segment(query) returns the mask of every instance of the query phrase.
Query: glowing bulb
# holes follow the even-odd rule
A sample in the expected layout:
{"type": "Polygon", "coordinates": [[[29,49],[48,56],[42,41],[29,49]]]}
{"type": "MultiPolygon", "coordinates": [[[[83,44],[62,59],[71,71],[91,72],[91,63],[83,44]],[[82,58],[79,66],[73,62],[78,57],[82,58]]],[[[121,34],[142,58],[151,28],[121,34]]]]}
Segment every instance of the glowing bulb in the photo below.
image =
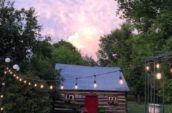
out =
{"type": "Polygon", "coordinates": [[[37,84],[35,82],[34,87],[37,87],[37,84]]]}
{"type": "Polygon", "coordinates": [[[31,83],[31,82],[29,82],[28,84],[30,87],[31,83]]]}
{"type": "Polygon", "coordinates": [[[74,89],[78,89],[78,85],[76,83],[74,89]]]}
{"type": "Polygon", "coordinates": [[[64,88],[63,84],[62,86],[61,84],[60,89],[63,90],[64,88]]]}
{"type": "Polygon", "coordinates": [[[172,72],[172,67],[170,70],[171,74],[172,72]]]}
{"type": "Polygon", "coordinates": [[[3,98],[4,96],[5,95],[0,95],[0,98],[3,98]]]}
{"type": "Polygon", "coordinates": [[[7,73],[7,71],[4,71],[5,76],[7,73]]]}
{"type": "Polygon", "coordinates": [[[40,87],[41,89],[44,88],[44,85],[41,85],[40,87]]]}
{"type": "Polygon", "coordinates": [[[97,86],[97,84],[95,80],[93,86],[95,89],[97,86]]]}
{"type": "Polygon", "coordinates": [[[13,77],[16,77],[15,73],[14,75],[13,73],[13,77]]]}
{"type": "Polygon", "coordinates": [[[0,109],[2,111],[5,109],[2,107],[0,109]]]}
{"type": "Polygon", "coordinates": [[[9,67],[6,67],[6,70],[9,70],[9,67]]]}
{"type": "Polygon", "coordinates": [[[124,82],[121,76],[120,76],[119,80],[119,84],[122,85],[124,84],[124,82]]]}
{"type": "Polygon", "coordinates": [[[19,80],[21,83],[22,79],[22,78],[20,78],[19,80]]]}
{"type": "Polygon", "coordinates": [[[17,81],[19,78],[17,75],[16,77],[17,81]]]}
{"type": "Polygon", "coordinates": [[[25,85],[27,82],[25,79],[24,81],[25,85]]]}
{"type": "Polygon", "coordinates": [[[145,67],[146,71],[149,71],[151,69],[149,68],[151,67],[147,66],[145,67]]]}
{"type": "Polygon", "coordinates": [[[158,69],[160,68],[160,64],[158,62],[156,65],[157,70],[158,69]]]}
{"type": "Polygon", "coordinates": [[[49,88],[50,88],[51,91],[53,88],[52,84],[49,88]]]}
{"type": "Polygon", "coordinates": [[[162,75],[159,71],[156,75],[156,77],[158,80],[162,78],[162,75]]]}
{"type": "Polygon", "coordinates": [[[5,86],[5,82],[4,83],[3,81],[2,86],[5,86]]]}

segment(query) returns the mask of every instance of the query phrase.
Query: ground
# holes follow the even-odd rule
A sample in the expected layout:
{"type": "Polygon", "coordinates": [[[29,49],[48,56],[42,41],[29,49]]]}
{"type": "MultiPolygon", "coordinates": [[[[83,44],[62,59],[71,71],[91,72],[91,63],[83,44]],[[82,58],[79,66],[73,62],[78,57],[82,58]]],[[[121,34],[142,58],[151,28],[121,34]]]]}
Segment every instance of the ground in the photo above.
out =
{"type": "MultiPolygon", "coordinates": [[[[144,113],[144,103],[140,104],[139,104],[135,102],[129,101],[128,104],[128,113],[144,113]]],[[[172,104],[168,105],[165,105],[165,113],[172,113],[172,104]]]]}

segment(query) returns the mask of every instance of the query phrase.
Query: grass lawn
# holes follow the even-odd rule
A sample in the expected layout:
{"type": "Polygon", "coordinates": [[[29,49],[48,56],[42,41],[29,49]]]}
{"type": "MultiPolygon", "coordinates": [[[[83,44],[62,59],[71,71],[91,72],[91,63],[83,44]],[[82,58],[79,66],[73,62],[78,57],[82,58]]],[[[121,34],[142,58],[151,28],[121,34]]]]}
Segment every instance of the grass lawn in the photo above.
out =
{"type": "MultiPolygon", "coordinates": [[[[138,104],[135,102],[130,102],[132,101],[128,102],[128,113],[144,113],[144,103],[142,104],[138,104]]],[[[165,113],[172,113],[172,104],[170,105],[165,105],[165,113]]]]}

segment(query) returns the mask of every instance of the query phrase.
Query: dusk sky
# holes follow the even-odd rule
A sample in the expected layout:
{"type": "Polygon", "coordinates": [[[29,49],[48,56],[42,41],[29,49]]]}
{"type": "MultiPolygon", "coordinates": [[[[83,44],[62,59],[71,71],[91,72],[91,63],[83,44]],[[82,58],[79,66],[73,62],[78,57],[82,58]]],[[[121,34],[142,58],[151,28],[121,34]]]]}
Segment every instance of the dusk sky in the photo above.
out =
{"type": "Polygon", "coordinates": [[[96,53],[99,48],[99,41],[100,37],[111,32],[113,30],[120,27],[120,26],[123,22],[123,20],[119,19],[119,16],[117,16],[116,12],[118,8],[117,2],[114,0],[15,0],[15,7],[19,8],[23,8],[23,7],[27,9],[31,7],[34,7],[36,11],[36,14],[38,17],[39,24],[42,25],[42,32],[40,32],[44,35],[49,35],[52,37],[52,41],[53,43],[57,42],[62,39],[70,42],[84,55],[92,56],[95,60],[96,58],[96,53]]]}

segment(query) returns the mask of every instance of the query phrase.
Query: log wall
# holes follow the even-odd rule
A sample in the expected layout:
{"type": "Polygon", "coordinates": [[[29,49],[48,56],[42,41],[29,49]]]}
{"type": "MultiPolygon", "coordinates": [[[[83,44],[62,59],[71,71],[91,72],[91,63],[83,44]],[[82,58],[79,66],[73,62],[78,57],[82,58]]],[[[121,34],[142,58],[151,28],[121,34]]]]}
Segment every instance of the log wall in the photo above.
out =
{"type": "Polygon", "coordinates": [[[106,91],[99,92],[101,91],[97,92],[83,91],[75,91],[77,90],[73,91],[72,90],[70,91],[61,91],[61,95],[63,99],[66,99],[66,96],[69,95],[73,95],[73,98],[69,101],[74,104],[82,105],[84,104],[85,96],[90,95],[97,95],[98,97],[98,107],[100,108],[104,108],[102,109],[106,110],[106,113],[127,113],[126,94],[126,92],[104,92],[106,91]],[[111,97],[114,97],[114,100],[110,101],[111,97]]]}

